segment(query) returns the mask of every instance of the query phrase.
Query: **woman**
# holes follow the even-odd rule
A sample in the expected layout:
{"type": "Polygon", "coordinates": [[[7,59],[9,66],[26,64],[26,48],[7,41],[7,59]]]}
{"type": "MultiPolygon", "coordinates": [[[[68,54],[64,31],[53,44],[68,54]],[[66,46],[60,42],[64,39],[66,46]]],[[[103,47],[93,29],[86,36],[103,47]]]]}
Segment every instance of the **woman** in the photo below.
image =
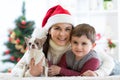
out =
{"type": "MultiPolygon", "coordinates": [[[[61,68],[58,66],[57,65],[61,57],[66,51],[70,49],[70,34],[73,28],[74,22],[74,20],[71,15],[67,10],[63,8],[59,5],[55,6],[49,9],[44,18],[42,24],[42,31],[40,27],[40,29],[36,28],[33,33],[32,36],[36,37],[40,37],[45,36],[47,35],[47,39],[44,45],[43,50],[46,56],[46,57],[50,63],[52,65],[49,67],[49,71],[48,71],[50,76],[58,75],[60,71],[61,68]],[[45,33],[48,32],[47,34],[45,33]]],[[[84,76],[94,76],[98,75],[98,76],[102,74],[105,75],[109,75],[111,72],[114,66],[113,60],[109,56],[104,54],[99,54],[102,55],[101,58],[103,63],[98,70],[94,72],[95,71],[89,71],[84,74],[84,76]]],[[[36,65],[35,66],[34,61],[32,58],[30,65],[29,72],[31,76],[39,76],[43,71],[43,67],[41,66],[41,62],[40,62],[36,65]]],[[[25,54],[23,57],[18,63],[15,67],[19,68],[18,64],[19,64],[24,60],[25,56],[25,54]]]]}

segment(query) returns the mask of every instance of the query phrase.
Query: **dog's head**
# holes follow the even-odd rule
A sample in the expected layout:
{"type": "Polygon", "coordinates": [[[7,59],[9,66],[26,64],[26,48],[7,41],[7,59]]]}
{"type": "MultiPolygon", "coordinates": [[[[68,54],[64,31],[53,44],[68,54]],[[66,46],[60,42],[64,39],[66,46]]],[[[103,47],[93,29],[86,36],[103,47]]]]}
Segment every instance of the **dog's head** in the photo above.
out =
{"type": "Polygon", "coordinates": [[[45,42],[47,37],[40,38],[42,39],[31,37],[33,38],[27,37],[25,37],[25,41],[29,50],[35,50],[33,49],[37,50],[36,49],[38,50],[42,48],[44,43],[45,42]]]}

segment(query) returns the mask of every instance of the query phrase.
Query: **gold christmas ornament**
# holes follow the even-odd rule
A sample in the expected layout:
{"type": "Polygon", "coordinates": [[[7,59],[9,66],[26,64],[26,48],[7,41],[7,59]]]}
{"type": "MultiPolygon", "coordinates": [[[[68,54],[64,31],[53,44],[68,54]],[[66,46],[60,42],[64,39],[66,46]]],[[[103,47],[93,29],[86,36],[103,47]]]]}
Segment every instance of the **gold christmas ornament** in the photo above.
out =
{"type": "Polygon", "coordinates": [[[21,51],[21,53],[25,53],[27,51],[23,48],[19,51],[21,51]]]}
{"type": "Polygon", "coordinates": [[[15,47],[17,50],[21,50],[23,47],[24,46],[20,45],[16,44],[15,47]]]}
{"type": "Polygon", "coordinates": [[[11,41],[12,44],[15,44],[16,43],[15,39],[12,38],[11,41]]]}
{"type": "Polygon", "coordinates": [[[10,36],[13,40],[16,36],[15,32],[12,32],[12,34],[10,36]]]}

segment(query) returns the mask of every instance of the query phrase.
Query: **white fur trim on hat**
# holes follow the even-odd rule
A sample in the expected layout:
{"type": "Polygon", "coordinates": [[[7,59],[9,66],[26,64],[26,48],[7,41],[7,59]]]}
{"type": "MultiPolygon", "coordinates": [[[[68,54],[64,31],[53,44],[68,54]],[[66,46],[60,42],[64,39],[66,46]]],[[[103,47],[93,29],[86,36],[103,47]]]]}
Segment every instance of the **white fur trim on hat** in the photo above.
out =
{"type": "Polygon", "coordinates": [[[73,25],[74,25],[74,20],[72,16],[71,15],[63,14],[57,14],[55,15],[50,17],[44,27],[44,28],[48,30],[51,26],[57,23],[69,23],[73,25]]]}
{"type": "Polygon", "coordinates": [[[39,38],[41,38],[47,36],[48,32],[46,29],[42,28],[36,27],[33,32],[32,35],[32,37],[39,38]]]}

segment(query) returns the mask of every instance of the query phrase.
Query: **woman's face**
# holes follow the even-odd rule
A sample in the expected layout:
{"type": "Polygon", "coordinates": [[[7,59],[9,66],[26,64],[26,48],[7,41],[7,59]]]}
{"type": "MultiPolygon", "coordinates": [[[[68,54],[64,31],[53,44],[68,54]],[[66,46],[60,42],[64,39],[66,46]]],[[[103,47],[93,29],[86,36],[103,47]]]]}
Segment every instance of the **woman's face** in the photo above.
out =
{"type": "Polygon", "coordinates": [[[69,42],[70,38],[70,34],[72,30],[72,25],[67,23],[59,23],[54,25],[53,25],[49,31],[50,36],[51,34],[51,38],[57,45],[61,46],[64,46],[69,42]]]}

